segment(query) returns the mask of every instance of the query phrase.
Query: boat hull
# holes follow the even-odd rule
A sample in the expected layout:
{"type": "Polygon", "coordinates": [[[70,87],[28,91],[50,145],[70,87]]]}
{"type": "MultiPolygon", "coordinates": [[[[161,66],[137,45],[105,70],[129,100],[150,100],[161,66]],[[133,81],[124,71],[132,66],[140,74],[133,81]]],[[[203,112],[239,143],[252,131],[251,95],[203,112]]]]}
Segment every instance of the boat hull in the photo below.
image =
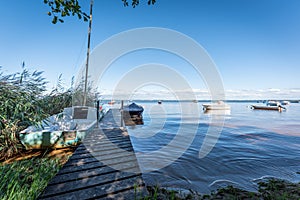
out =
{"type": "Polygon", "coordinates": [[[280,106],[261,106],[253,105],[252,104],[251,109],[260,110],[264,110],[277,111],[281,111],[285,110],[285,108],[280,106]]]}

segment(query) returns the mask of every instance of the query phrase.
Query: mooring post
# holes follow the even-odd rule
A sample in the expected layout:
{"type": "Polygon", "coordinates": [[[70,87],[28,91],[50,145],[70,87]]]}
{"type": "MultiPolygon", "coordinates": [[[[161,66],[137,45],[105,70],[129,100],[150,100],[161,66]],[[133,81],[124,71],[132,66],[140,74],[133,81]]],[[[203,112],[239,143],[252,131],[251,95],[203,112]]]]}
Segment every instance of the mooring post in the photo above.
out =
{"type": "Polygon", "coordinates": [[[123,128],[124,127],[123,120],[123,112],[124,102],[125,101],[121,100],[121,111],[120,109],[121,115],[121,127],[123,128]]]}
{"type": "Polygon", "coordinates": [[[100,100],[97,100],[96,107],[97,117],[97,121],[96,126],[97,128],[100,120],[100,112],[99,114],[100,110],[99,107],[100,109],[100,100]]]}

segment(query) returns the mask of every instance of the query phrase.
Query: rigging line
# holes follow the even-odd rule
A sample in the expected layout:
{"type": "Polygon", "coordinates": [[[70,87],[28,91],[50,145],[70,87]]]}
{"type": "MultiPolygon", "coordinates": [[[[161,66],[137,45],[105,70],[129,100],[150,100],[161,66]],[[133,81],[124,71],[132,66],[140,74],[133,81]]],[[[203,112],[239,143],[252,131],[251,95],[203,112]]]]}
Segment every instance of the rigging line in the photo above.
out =
{"type": "Polygon", "coordinates": [[[85,49],[84,47],[86,44],[88,40],[88,36],[85,36],[85,38],[82,43],[80,50],[77,57],[76,61],[73,66],[74,66],[73,69],[73,71],[77,71],[80,66],[84,65],[82,63],[85,62],[85,58],[84,60],[81,64],[79,67],[79,60],[83,57],[83,50],[85,49]]]}

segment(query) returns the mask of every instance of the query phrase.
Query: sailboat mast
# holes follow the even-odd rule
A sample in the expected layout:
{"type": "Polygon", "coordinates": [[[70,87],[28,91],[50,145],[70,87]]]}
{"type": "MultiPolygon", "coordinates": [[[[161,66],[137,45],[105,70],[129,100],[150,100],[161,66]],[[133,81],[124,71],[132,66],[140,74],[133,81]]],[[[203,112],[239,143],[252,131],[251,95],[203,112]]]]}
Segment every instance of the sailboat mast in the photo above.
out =
{"type": "Polygon", "coordinates": [[[90,46],[91,31],[92,25],[92,11],[94,0],[91,0],[90,3],[90,14],[89,19],[88,36],[87,53],[86,66],[85,75],[84,92],[83,102],[83,106],[86,106],[88,85],[88,68],[89,62],[90,46]]]}

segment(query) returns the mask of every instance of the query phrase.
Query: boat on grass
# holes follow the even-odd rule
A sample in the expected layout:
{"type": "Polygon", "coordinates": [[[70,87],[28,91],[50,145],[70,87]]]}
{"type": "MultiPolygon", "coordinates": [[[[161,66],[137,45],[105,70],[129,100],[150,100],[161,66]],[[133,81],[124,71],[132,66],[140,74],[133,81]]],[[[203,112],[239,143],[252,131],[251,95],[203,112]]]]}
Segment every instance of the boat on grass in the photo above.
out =
{"type": "Polygon", "coordinates": [[[203,104],[202,107],[203,105],[203,110],[229,110],[232,108],[229,105],[222,101],[218,101],[217,103],[207,104],[203,104]]]}
{"type": "MultiPolygon", "coordinates": [[[[88,133],[94,128],[97,123],[97,109],[95,108],[83,106],[75,106],[73,107],[65,108],[63,112],[52,116],[42,121],[40,125],[36,126],[30,126],[24,130],[19,133],[19,138],[21,142],[26,149],[35,149],[58,148],[63,148],[72,146],[76,146],[81,143],[88,133]]],[[[104,116],[108,109],[101,109],[98,115],[100,120],[104,116]]]]}

